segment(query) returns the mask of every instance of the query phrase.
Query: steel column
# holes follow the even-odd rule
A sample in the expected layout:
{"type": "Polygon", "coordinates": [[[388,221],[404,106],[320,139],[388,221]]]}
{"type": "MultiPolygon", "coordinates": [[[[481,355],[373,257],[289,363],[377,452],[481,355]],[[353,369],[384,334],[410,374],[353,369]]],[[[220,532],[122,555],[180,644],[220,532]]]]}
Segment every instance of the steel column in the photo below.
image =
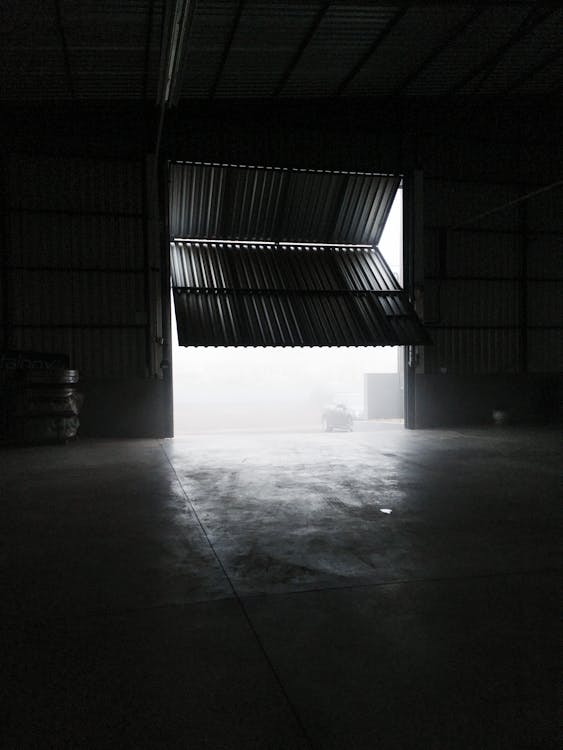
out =
{"type": "Polygon", "coordinates": [[[162,377],[165,385],[164,412],[164,437],[174,437],[173,400],[172,354],[171,329],[171,296],[170,273],[170,245],[168,211],[169,187],[169,163],[161,161],[158,167],[159,172],[158,176],[159,188],[158,204],[159,214],[161,261],[161,299],[162,321],[162,356],[161,367],[162,377]]]}
{"type": "MultiPolygon", "coordinates": [[[[421,170],[416,170],[404,177],[403,184],[403,286],[413,306],[415,302],[415,293],[417,277],[417,269],[422,265],[422,236],[423,232],[422,209],[422,174],[421,170]]],[[[404,364],[404,403],[405,429],[416,429],[416,380],[417,348],[413,346],[408,346],[405,351],[404,364]]]]}

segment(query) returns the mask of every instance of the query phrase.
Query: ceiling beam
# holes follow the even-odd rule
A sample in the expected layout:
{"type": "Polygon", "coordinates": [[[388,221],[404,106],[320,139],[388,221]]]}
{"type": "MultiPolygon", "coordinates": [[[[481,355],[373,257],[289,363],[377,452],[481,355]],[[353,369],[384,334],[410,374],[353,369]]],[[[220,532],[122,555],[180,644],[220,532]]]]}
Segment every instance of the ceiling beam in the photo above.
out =
{"type": "Polygon", "coordinates": [[[377,37],[366,52],[354,66],[339,85],[336,91],[336,96],[341,96],[352,81],[367,63],[379,47],[382,42],[401,20],[407,11],[406,5],[397,11],[377,37]]]}
{"type": "Polygon", "coordinates": [[[390,97],[395,97],[403,93],[413,81],[417,79],[421,73],[425,70],[441,55],[443,51],[464,34],[469,27],[483,12],[484,7],[474,8],[470,14],[454,27],[442,41],[436,46],[431,51],[418,66],[401,81],[389,94],[390,97]]]}
{"type": "Polygon", "coordinates": [[[510,49],[512,47],[531,33],[538,25],[554,12],[555,8],[534,6],[529,12],[517,28],[502,45],[483,61],[474,67],[452,86],[446,95],[451,96],[456,94],[464,88],[472,81],[477,80],[477,90],[471,93],[477,93],[479,89],[487,78],[491,75],[501,60],[510,49]]]}
{"type": "Polygon", "coordinates": [[[326,2],[320,7],[299,46],[284,72],[273,93],[273,96],[280,96],[284,88],[297,66],[310,42],[315,35],[330,6],[330,2],[326,2]]]}
{"type": "Polygon", "coordinates": [[[72,100],[76,98],[72,75],[68,46],[65,35],[60,4],[60,0],[54,0],[56,20],[57,30],[60,37],[67,83],[72,100]]]}
{"type": "Polygon", "coordinates": [[[563,56],[563,46],[562,46],[546,57],[536,65],[531,67],[515,79],[504,89],[503,94],[508,94],[517,89],[541,72],[551,64],[563,56]]]}
{"type": "Polygon", "coordinates": [[[227,60],[230,53],[234,38],[238,29],[242,13],[244,9],[245,0],[239,0],[238,6],[231,27],[228,39],[224,47],[220,63],[213,83],[210,90],[209,95],[210,99],[214,97],[220,82],[225,66],[227,60]]]}

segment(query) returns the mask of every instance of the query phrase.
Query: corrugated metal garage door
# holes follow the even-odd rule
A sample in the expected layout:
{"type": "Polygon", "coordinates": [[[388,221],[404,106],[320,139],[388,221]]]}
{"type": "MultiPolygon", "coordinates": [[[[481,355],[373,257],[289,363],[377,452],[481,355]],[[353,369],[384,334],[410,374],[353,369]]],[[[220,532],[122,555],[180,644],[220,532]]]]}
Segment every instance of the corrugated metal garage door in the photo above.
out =
{"type": "Polygon", "coordinates": [[[205,239],[342,244],[360,244],[377,245],[401,180],[399,176],[362,173],[330,172],[274,168],[205,164],[184,163],[170,165],[170,233],[172,239],[205,239]]]}
{"type": "Polygon", "coordinates": [[[372,346],[428,343],[428,337],[401,287],[375,246],[381,235],[401,178],[394,176],[359,173],[336,173],[224,165],[172,163],[170,177],[171,272],[180,346],[372,346]]]}
{"type": "Polygon", "coordinates": [[[173,242],[171,246],[172,273],[179,343],[184,346],[370,346],[428,342],[425,333],[406,297],[377,249],[328,246],[273,245],[194,242],[173,242]]]}

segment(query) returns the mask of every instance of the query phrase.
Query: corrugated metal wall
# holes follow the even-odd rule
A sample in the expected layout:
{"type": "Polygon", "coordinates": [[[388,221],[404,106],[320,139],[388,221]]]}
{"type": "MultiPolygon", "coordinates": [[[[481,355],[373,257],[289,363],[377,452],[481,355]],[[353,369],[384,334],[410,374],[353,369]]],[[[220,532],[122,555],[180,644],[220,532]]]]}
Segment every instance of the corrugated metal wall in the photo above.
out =
{"type": "Polygon", "coordinates": [[[155,311],[158,301],[155,294],[159,272],[158,247],[149,240],[144,195],[146,184],[143,161],[96,160],[72,158],[36,158],[13,155],[7,165],[7,206],[5,271],[7,275],[5,317],[6,348],[64,352],[70,355],[72,366],[80,369],[82,377],[96,379],[146,377],[154,368],[155,311]]]}
{"type": "Polygon", "coordinates": [[[563,186],[530,199],[527,205],[528,242],[527,247],[527,287],[528,363],[530,371],[535,372],[563,371],[563,186]]]}
{"type": "MultiPolygon", "coordinates": [[[[373,131],[360,130],[361,138],[343,138],[336,129],[285,127],[285,120],[265,129],[261,121],[251,130],[246,119],[237,125],[233,118],[227,131],[218,121],[184,121],[182,132],[189,133],[189,147],[182,151],[179,138],[175,157],[241,161],[250,149],[258,162],[301,164],[314,167],[408,171],[417,162],[424,172],[424,238],[423,313],[434,343],[425,350],[423,372],[461,374],[557,372],[563,368],[561,329],[563,325],[561,255],[563,233],[562,192],[561,187],[476,221],[471,218],[557,179],[559,167],[551,146],[532,138],[523,151],[506,139],[424,136],[413,138],[408,133],[374,124],[373,131]]],[[[146,271],[143,161],[13,157],[5,166],[5,248],[0,289],[6,347],[66,351],[86,378],[144,377],[157,371],[159,348],[149,346],[152,333],[162,334],[158,326],[160,277],[156,220],[154,216],[149,253],[150,283],[146,284],[146,271]]]]}
{"type": "Polygon", "coordinates": [[[563,323],[561,252],[563,241],[563,219],[561,213],[562,189],[555,189],[473,220],[493,208],[505,205],[534,189],[524,185],[492,184],[428,177],[425,182],[424,289],[424,316],[435,345],[426,349],[424,369],[426,373],[481,374],[556,372],[563,369],[561,334],[563,323]]]}

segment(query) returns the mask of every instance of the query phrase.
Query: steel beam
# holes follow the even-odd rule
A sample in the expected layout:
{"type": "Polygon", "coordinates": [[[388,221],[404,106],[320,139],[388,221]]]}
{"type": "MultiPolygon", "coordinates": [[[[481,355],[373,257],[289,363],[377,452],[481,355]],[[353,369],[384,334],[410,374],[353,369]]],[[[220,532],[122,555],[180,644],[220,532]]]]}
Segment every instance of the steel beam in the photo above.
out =
{"type": "Polygon", "coordinates": [[[287,82],[296,68],[310,42],[316,33],[330,6],[330,2],[326,2],[321,7],[315,16],[306,34],[302,40],[298,48],[284,72],[273,93],[273,96],[280,96],[287,82]]]}
{"type": "Polygon", "coordinates": [[[336,91],[336,96],[341,96],[344,92],[351,82],[364,67],[383,41],[402,19],[408,9],[408,6],[403,6],[396,13],[377,37],[366,52],[354,66],[339,85],[336,91]]]}
{"type": "Polygon", "coordinates": [[[451,45],[454,41],[464,34],[469,27],[483,12],[485,8],[478,8],[473,10],[468,16],[454,27],[448,34],[427,56],[421,63],[398,84],[388,96],[395,97],[403,93],[413,81],[437,59],[447,47],[451,45]]]}
{"type": "Polygon", "coordinates": [[[210,98],[214,97],[224,70],[225,65],[231,50],[232,44],[235,36],[238,29],[243,10],[244,10],[245,0],[239,0],[238,6],[232,24],[227,42],[224,47],[220,63],[212,86],[209,93],[210,98]]]}
{"type": "Polygon", "coordinates": [[[508,51],[516,44],[527,36],[541,23],[553,13],[555,9],[551,6],[550,8],[534,6],[517,28],[502,45],[483,61],[474,67],[450,88],[446,95],[451,96],[459,92],[472,81],[477,79],[477,89],[471,93],[477,93],[479,89],[491,74],[508,51]]]}
{"type": "Polygon", "coordinates": [[[503,92],[505,95],[519,88],[528,81],[533,78],[551,64],[559,59],[563,54],[563,44],[562,46],[549,55],[540,62],[523,73],[508,85],[503,92]]]}
{"type": "Polygon", "coordinates": [[[72,100],[76,98],[71,69],[68,48],[62,20],[62,15],[60,5],[60,0],[54,0],[55,11],[57,30],[60,37],[63,55],[65,71],[69,90],[72,100]]]}

